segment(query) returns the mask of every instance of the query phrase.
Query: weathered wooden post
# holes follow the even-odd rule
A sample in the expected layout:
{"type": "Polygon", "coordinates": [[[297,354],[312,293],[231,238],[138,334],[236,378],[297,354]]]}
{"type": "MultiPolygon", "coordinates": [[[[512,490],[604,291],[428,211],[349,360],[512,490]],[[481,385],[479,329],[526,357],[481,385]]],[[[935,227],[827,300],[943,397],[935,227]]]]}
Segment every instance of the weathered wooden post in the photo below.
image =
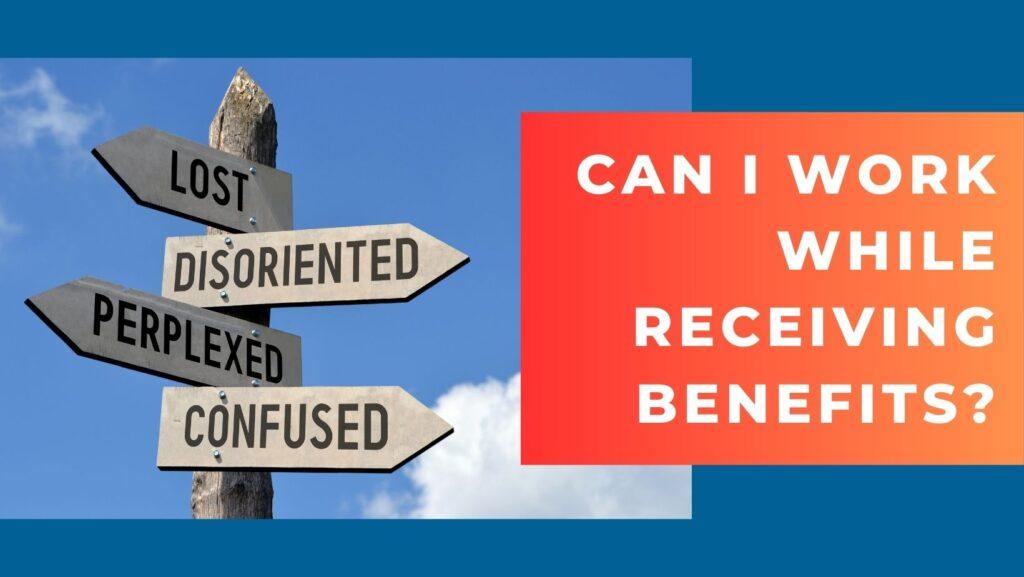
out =
{"type": "MultiPolygon", "coordinates": [[[[267,166],[276,167],[277,125],[274,108],[268,96],[241,66],[233,78],[209,128],[209,146],[267,166]]],[[[191,502],[193,518],[273,518],[273,489],[271,473],[265,472],[195,471],[193,475],[191,502]]],[[[226,314],[264,325],[270,325],[270,307],[238,307],[218,309],[226,314]]],[[[222,235],[226,232],[209,226],[207,233],[211,235],[222,235]]]]}

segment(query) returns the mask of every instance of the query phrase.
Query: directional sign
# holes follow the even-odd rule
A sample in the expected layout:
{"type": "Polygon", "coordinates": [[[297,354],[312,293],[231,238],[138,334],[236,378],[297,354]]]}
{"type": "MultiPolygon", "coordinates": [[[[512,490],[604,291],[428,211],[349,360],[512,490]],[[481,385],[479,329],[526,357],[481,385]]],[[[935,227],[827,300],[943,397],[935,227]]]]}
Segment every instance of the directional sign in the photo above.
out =
{"type": "Polygon", "coordinates": [[[27,299],[26,304],[79,355],[115,364],[190,384],[229,387],[261,385],[286,386],[301,386],[301,342],[299,337],[217,313],[95,279],[86,277],[66,284],[27,299]]]}
{"type": "Polygon", "coordinates": [[[340,303],[402,301],[411,299],[469,261],[468,256],[409,224],[383,225],[259,233],[230,236],[200,236],[168,238],[166,244],[162,293],[165,297],[206,308],[251,305],[306,305],[340,303]]]}
{"type": "Polygon", "coordinates": [[[452,426],[399,387],[345,387],[256,388],[219,390],[164,387],[157,464],[162,470],[208,470],[393,471],[453,432],[452,426]]]}
{"type": "Polygon", "coordinates": [[[233,232],[290,230],[293,224],[291,174],[251,162],[236,156],[147,127],[127,134],[99,146],[92,151],[94,156],[134,200],[139,204],[233,232]]]}

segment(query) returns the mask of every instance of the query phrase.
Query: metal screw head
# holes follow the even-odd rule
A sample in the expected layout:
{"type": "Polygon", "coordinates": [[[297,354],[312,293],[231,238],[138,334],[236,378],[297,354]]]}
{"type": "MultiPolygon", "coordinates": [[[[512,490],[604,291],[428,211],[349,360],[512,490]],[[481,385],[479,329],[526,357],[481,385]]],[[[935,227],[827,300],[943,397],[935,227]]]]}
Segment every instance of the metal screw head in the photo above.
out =
{"type": "Polygon", "coordinates": [[[257,221],[255,217],[250,217],[249,220],[250,225],[256,226],[257,221]]]}
{"type": "Polygon", "coordinates": [[[250,174],[256,175],[256,169],[253,165],[253,167],[250,167],[249,170],[250,174]]]}
{"type": "Polygon", "coordinates": [[[223,299],[227,299],[228,295],[226,291],[222,290],[219,292],[219,296],[223,299]]]}
{"type": "Polygon", "coordinates": [[[255,329],[251,329],[250,334],[254,337],[259,337],[260,333],[259,330],[254,328],[255,329]]]}
{"type": "Polygon", "coordinates": [[[260,382],[258,379],[253,379],[250,381],[252,386],[259,386],[260,382]]]}
{"type": "Polygon", "coordinates": [[[221,454],[220,451],[215,449],[212,453],[215,458],[220,458],[221,454]]]}
{"type": "Polygon", "coordinates": [[[218,395],[220,399],[225,399],[226,397],[226,393],[222,390],[220,391],[219,391],[218,395]]]}
{"type": "Polygon", "coordinates": [[[225,244],[230,246],[231,245],[233,241],[232,241],[231,237],[225,237],[225,244]]]}

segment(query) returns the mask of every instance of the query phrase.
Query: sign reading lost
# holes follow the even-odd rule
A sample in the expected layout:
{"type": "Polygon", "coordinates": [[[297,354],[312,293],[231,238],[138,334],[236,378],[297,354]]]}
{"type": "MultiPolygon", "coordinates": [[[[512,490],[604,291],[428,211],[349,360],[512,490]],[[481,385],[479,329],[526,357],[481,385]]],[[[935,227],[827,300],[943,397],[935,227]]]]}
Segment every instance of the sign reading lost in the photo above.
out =
{"type": "Polygon", "coordinates": [[[168,238],[166,244],[162,292],[165,297],[206,308],[253,305],[302,305],[409,300],[469,261],[468,256],[409,224],[383,225],[259,233],[233,236],[200,236],[168,238]]]}
{"type": "Polygon", "coordinates": [[[399,387],[316,387],[243,389],[175,388],[164,388],[157,462],[158,468],[166,470],[222,470],[393,471],[451,433],[453,427],[399,387]]]}
{"type": "Polygon", "coordinates": [[[300,337],[139,291],[131,290],[100,280],[86,277],[63,285],[27,299],[26,304],[78,354],[190,384],[228,387],[260,385],[299,386],[302,382],[300,337]]]}
{"type": "Polygon", "coordinates": [[[93,155],[136,202],[142,205],[233,232],[290,230],[293,225],[291,175],[267,166],[250,162],[236,156],[150,128],[142,128],[101,145],[93,150],[93,155]]]}

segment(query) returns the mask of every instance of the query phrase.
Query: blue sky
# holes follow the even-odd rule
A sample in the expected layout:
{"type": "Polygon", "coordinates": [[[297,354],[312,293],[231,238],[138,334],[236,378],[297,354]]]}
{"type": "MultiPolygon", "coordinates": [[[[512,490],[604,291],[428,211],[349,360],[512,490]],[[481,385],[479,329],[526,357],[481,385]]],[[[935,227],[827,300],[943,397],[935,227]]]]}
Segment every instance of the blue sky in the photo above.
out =
{"type": "MultiPolygon", "coordinates": [[[[188,517],[191,473],[157,471],[155,464],[161,388],[172,382],[76,356],[23,305],[24,298],[87,274],[159,295],[164,237],[203,234],[203,226],[136,205],[88,154],[90,147],[146,124],[205,144],[209,123],[235,69],[243,64],[274,100],[279,124],[278,167],[293,174],[295,226],[302,229],[408,221],[471,256],[473,262],[409,303],[274,310],[271,325],[302,336],[306,385],[401,385],[423,402],[461,412],[468,425],[433,450],[462,437],[452,450],[486,450],[497,419],[485,419],[496,406],[518,407],[519,338],[519,112],[526,110],[690,110],[690,65],[688,60],[185,60],[0,60],[0,356],[3,389],[0,422],[0,517],[188,517]],[[505,403],[487,402],[491,392],[505,403]],[[458,383],[479,383],[454,390],[458,383]]],[[[423,467],[390,475],[330,474],[274,474],[276,517],[395,516],[423,510],[448,511],[439,483],[465,495],[480,471],[445,479],[445,468],[423,467]]],[[[618,487],[622,494],[671,490],[683,479],[689,508],[689,468],[633,470],[595,471],[599,485],[618,487]]],[[[563,482],[537,478],[542,487],[581,487],[566,469],[563,482]]],[[[627,514],[631,505],[621,504],[605,512],[627,514]]],[[[594,504],[580,503],[581,511],[594,513],[594,504]]]]}

